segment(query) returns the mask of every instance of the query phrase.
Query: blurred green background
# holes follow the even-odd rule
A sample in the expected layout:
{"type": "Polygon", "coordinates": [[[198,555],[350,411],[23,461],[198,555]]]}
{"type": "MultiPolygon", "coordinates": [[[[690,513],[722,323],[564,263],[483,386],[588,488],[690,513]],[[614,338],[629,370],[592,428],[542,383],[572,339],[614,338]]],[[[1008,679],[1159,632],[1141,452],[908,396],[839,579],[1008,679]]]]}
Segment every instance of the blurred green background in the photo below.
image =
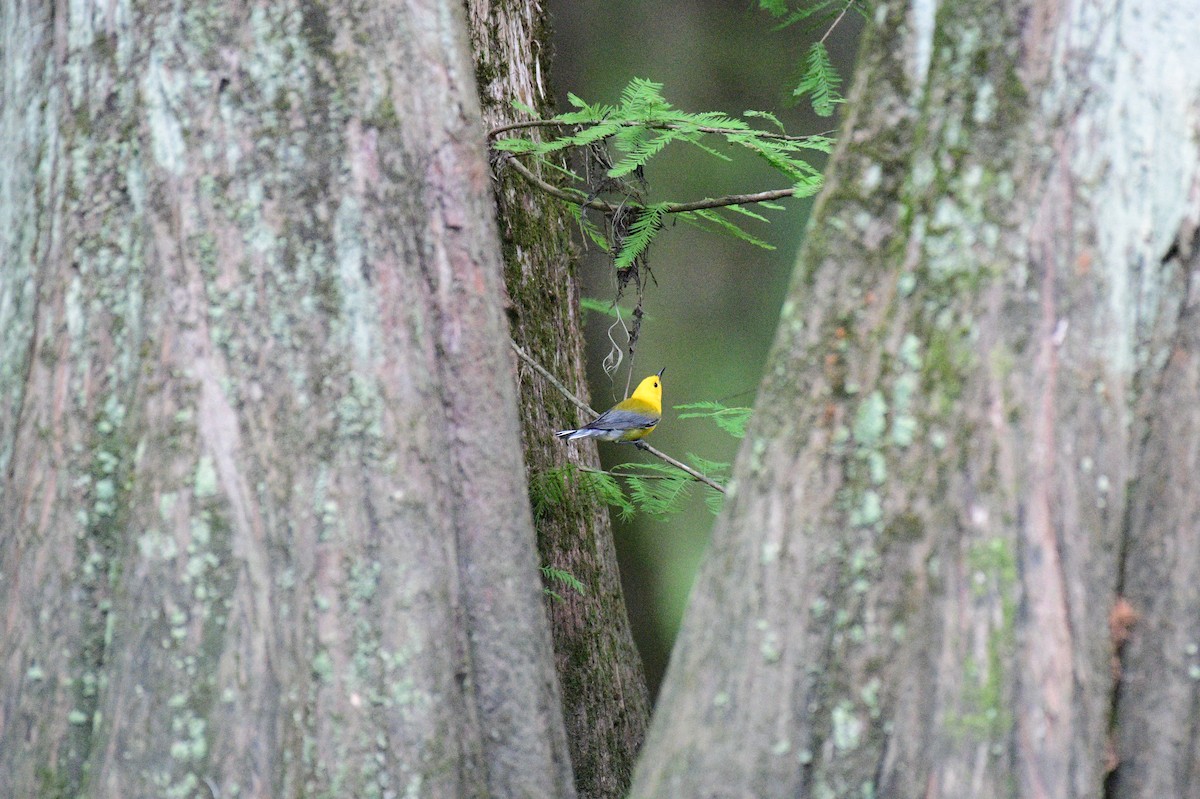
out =
{"type": "MultiPolygon", "coordinates": [[[[676,404],[719,399],[727,405],[752,406],[812,200],[784,200],[785,212],[768,212],[770,225],[748,220],[747,230],[778,248],[770,251],[684,224],[669,224],[649,250],[649,263],[657,282],[648,287],[632,383],[664,366],[664,419],[649,441],[680,460],[690,452],[712,461],[733,462],[739,442],[706,419],[677,420],[676,404]]],[[[562,110],[568,90],[591,102],[614,103],[629,80],[637,76],[665,84],[663,94],[677,108],[691,112],[720,111],[736,116],[749,109],[774,112],[792,135],[832,131],[838,118],[822,118],[791,100],[806,49],[816,38],[798,27],[776,30],[776,21],[753,2],[635,2],[631,0],[550,0],[555,49],[551,80],[562,110]]],[[[704,487],[696,484],[681,513],[662,520],[640,514],[627,524],[616,519],[618,556],[635,639],[643,656],[652,693],[656,695],[686,601],[715,519],[704,501],[704,487]]],[[[687,145],[674,144],[650,162],[646,170],[650,201],[683,200],[787,187],[788,181],[751,156],[725,165],[687,145]]],[[[611,381],[600,366],[610,347],[606,332],[613,319],[588,313],[589,371],[594,408],[604,409],[624,396],[629,358],[611,381]]],[[[827,41],[835,66],[848,84],[861,18],[850,12],[827,41]]],[[[585,295],[610,302],[616,294],[611,262],[593,247],[584,257],[585,295]]],[[[651,457],[628,446],[599,444],[604,465],[651,457]]]]}

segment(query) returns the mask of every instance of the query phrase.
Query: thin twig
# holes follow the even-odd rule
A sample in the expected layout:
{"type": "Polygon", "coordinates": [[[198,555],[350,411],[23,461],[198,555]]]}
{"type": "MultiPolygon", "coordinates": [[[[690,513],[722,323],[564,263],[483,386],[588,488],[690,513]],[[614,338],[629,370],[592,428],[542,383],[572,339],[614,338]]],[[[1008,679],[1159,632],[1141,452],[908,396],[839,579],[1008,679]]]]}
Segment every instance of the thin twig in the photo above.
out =
{"type": "Polygon", "coordinates": [[[582,198],[583,192],[573,194],[545,181],[532,172],[511,153],[504,153],[503,162],[509,165],[526,180],[537,188],[554,197],[577,205],[581,207],[612,213],[616,211],[619,207],[598,199],[587,200],[582,198]]]}
{"type": "Polygon", "coordinates": [[[830,26],[821,38],[819,42],[823,44],[828,37],[837,26],[853,4],[854,0],[848,0],[842,11],[830,26]]]}
{"type": "MultiPolygon", "coordinates": [[[[718,198],[711,198],[685,203],[669,203],[664,206],[664,213],[677,213],[736,205],[744,205],[771,201],[794,196],[795,188],[786,188],[749,194],[729,195],[718,198]]],[[[621,207],[600,199],[584,200],[541,179],[510,153],[505,155],[509,156],[505,160],[514,170],[534,186],[552,196],[579,206],[614,214],[621,207]]],[[[633,202],[625,205],[641,209],[646,207],[633,202]]]]}
{"type": "MultiPolygon", "coordinates": [[[[639,127],[658,130],[679,130],[692,131],[718,135],[745,135],[783,141],[807,141],[813,136],[799,136],[776,133],[749,128],[745,129],[687,125],[675,123],[656,123],[632,120],[615,123],[622,127],[639,127]]],[[[497,127],[488,131],[487,136],[489,140],[503,133],[514,130],[541,127],[558,127],[581,126],[589,123],[573,122],[564,122],[553,120],[538,119],[521,122],[517,122],[497,127]]]]}
{"type": "Polygon", "coordinates": [[[643,441],[635,441],[635,446],[657,457],[671,465],[687,473],[697,480],[704,483],[722,494],[726,494],[726,489],[717,482],[643,441]]]}
{"type": "Polygon", "coordinates": [[[728,195],[718,198],[709,198],[688,203],[668,203],[664,209],[664,213],[678,213],[704,209],[767,202],[788,197],[794,196],[795,188],[787,188],[767,191],[750,194],[728,195]]]}
{"type": "Polygon", "coordinates": [[[510,339],[510,345],[517,355],[529,365],[570,401],[583,411],[594,416],[600,415],[586,403],[581,400],[562,383],[534,359],[519,345],[510,339]]]}
{"type": "Polygon", "coordinates": [[[617,478],[628,478],[648,480],[669,480],[678,479],[677,476],[666,474],[635,474],[631,472],[621,472],[599,469],[584,468],[580,467],[579,471],[587,473],[608,475],[617,478]]]}
{"type": "MultiPolygon", "coordinates": [[[[597,412],[579,398],[515,342],[510,340],[510,344],[515,353],[562,394],[579,408],[595,417],[600,416],[597,412]]],[[[647,444],[643,441],[638,441],[634,444],[639,448],[655,456],[688,474],[696,480],[704,483],[720,493],[725,494],[727,490],[718,483],[687,465],[647,444]]]]}

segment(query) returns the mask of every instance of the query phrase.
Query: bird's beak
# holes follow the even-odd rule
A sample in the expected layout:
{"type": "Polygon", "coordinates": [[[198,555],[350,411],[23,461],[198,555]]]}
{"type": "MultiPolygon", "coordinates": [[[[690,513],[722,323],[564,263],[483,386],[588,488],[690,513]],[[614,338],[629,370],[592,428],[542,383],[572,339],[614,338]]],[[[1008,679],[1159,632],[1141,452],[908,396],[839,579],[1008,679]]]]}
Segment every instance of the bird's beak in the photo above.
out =
{"type": "Polygon", "coordinates": [[[663,374],[665,371],[665,367],[661,368],[657,374],[660,378],[661,378],[663,374]]]}

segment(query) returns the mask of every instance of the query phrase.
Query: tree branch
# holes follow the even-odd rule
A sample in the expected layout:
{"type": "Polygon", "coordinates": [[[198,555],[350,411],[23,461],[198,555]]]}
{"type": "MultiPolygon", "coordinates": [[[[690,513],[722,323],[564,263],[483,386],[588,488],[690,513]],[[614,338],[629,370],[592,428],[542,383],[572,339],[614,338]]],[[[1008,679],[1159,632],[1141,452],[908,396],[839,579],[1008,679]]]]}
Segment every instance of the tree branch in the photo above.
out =
{"type": "MultiPolygon", "coordinates": [[[[611,213],[615,213],[622,207],[644,208],[644,205],[637,203],[624,203],[620,206],[598,199],[585,200],[547,182],[540,178],[510,153],[505,153],[505,161],[520,175],[537,188],[557,198],[585,208],[611,213]]],[[[736,205],[744,205],[771,201],[795,195],[795,188],[786,188],[749,194],[729,195],[718,198],[711,198],[685,203],[667,203],[664,208],[664,213],[677,213],[736,205]]]]}
{"type": "MultiPolygon", "coordinates": [[[[651,123],[631,120],[617,123],[618,125],[628,127],[641,127],[658,130],[685,130],[717,135],[746,135],[783,141],[807,141],[813,136],[796,136],[752,129],[746,129],[685,125],[674,123],[651,123]]],[[[515,130],[542,127],[554,127],[581,126],[589,123],[571,123],[552,120],[539,119],[521,122],[517,122],[497,127],[488,131],[487,138],[490,140],[503,133],[515,130]]]]}

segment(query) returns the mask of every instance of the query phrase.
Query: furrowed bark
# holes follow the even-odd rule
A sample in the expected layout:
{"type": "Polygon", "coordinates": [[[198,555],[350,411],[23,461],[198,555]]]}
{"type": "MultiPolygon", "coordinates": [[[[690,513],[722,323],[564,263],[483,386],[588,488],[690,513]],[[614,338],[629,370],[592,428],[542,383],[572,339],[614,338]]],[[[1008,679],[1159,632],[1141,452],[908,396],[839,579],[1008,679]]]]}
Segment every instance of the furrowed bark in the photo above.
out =
{"type": "MultiPolygon", "coordinates": [[[[594,443],[565,444],[552,436],[554,430],[579,425],[578,410],[526,365],[517,362],[523,443],[542,564],[570,572],[586,586],[585,595],[556,584],[547,585],[563,599],[547,601],[576,786],[581,797],[624,797],[649,716],[650,703],[640,656],[634,647],[621,587],[607,507],[574,476],[572,470],[600,468],[594,443]],[[561,499],[544,484],[567,470],[561,499]]],[[[577,279],[578,257],[570,232],[578,226],[560,202],[533,190],[499,162],[495,165],[498,219],[504,247],[510,333],[513,339],[581,398],[587,397],[581,312],[577,279]]],[[[549,117],[554,111],[548,83],[550,73],[548,13],[540,1],[504,3],[473,0],[468,5],[485,126],[489,130],[524,118],[512,107],[515,100],[549,117]]]]}
{"type": "Polygon", "coordinates": [[[4,51],[0,137],[11,154],[0,162],[0,330],[0,796],[570,796],[573,792],[547,626],[541,608],[512,381],[500,301],[501,264],[463,12],[441,2],[324,5],[307,2],[60,4],[17,1],[0,7],[4,51]]]}
{"type": "Polygon", "coordinates": [[[1191,337],[1176,333],[1188,291],[1179,241],[1192,246],[1198,216],[1196,120],[1200,66],[1181,8],[1147,1],[1121,4],[1012,2],[882,3],[867,34],[829,182],[814,212],[752,425],[735,468],[735,484],[688,611],[632,793],[637,797],[692,796],[1096,797],[1103,794],[1117,737],[1116,796],[1194,795],[1195,726],[1186,722],[1197,694],[1184,627],[1195,613],[1192,515],[1187,501],[1158,509],[1155,496],[1179,498],[1197,442],[1190,414],[1167,409],[1197,404],[1191,337]],[[1138,619],[1127,647],[1121,697],[1112,716],[1116,675],[1109,621],[1123,581],[1138,619]],[[1135,755],[1151,722],[1145,702],[1172,709],[1168,725],[1149,737],[1157,750],[1135,755]],[[1151,555],[1156,541],[1181,553],[1165,562],[1151,555]],[[1151,661],[1165,640],[1174,657],[1151,661]]]}

